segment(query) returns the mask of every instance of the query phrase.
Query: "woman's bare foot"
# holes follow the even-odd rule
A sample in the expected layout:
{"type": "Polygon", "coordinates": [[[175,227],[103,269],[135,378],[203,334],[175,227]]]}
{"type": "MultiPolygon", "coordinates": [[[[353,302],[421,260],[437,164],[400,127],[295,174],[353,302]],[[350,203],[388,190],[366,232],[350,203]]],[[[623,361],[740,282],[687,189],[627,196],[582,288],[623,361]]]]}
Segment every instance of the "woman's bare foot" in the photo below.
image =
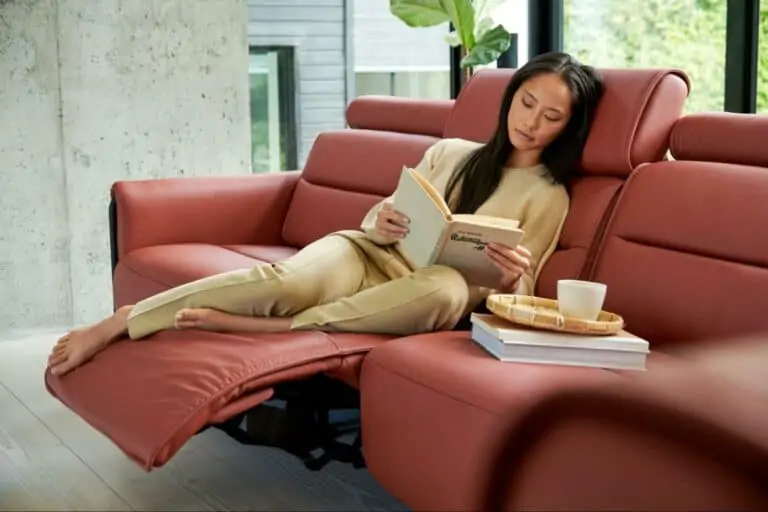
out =
{"type": "Polygon", "coordinates": [[[279,318],[275,317],[251,317],[236,315],[209,308],[181,309],[175,316],[175,328],[180,329],[197,329],[220,332],[282,332],[290,330],[292,319],[288,317],[279,318]]]}
{"type": "Polygon", "coordinates": [[[59,339],[48,358],[48,366],[53,375],[63,375],[85,363],[98,353],[127,332],[127,318],[132,308],[130,305],[119,309],[116,313],[100,322],[85,328],[76,329],[68,333],[59,339]]]}

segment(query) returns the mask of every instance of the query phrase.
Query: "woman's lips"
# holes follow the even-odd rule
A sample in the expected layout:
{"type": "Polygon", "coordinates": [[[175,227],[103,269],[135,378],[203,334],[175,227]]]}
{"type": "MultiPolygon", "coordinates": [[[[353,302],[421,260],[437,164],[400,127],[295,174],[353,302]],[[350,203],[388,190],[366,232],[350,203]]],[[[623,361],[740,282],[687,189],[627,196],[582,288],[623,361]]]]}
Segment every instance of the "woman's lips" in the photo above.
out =
{"type": "Polygon", "coordinates": [[[534,140],[533,137],[530,136],[523,132],[518,129],[516,129],[516,131],[521,137],[527,141],[531,142],[534,140]]]}

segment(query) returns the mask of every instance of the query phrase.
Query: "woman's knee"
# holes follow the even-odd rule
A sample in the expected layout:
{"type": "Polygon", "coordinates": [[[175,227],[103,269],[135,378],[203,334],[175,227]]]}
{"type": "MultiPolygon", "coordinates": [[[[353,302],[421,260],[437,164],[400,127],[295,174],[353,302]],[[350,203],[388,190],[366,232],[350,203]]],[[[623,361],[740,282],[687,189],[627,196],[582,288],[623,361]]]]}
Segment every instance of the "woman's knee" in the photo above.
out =
{"type": "Polygon", "coordinates": [[[447,323],[458,322],[463,315],[469,299],[469,288],[463,276],[457,271],[450,267],[438,265],[422,269],[423,274],[430,282],[433,288],[431,296],[435,303],[435,306],[440,308],[445,314],[447,323]]]}

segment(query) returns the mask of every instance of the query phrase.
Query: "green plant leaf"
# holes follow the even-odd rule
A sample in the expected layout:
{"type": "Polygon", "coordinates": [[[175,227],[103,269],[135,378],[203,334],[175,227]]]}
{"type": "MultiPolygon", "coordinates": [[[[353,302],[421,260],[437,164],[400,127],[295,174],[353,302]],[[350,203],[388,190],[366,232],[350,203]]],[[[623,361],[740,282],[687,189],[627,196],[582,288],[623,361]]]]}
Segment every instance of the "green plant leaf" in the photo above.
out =
{"type": "Polygon", "coordinates": [[[487,64],[497,59],[505,51],[510,47],[510,33],[500,24],[494,28],[486,32],[481,39],[478,40],[474,46],[461,61],[461,67],[468,67],[487,64]]]}
{"type": "Polygon", "coordinates": [[[449,21],[449,16],[446,10],[443,6],[442,0],[390,0],[390,12],[401,20],[407,25],[411,27],[426,27],[438,25],[449,21]]]}
{"type": "Polygon", "coordinates": [[[456,31],[452,31],[444,36],[444,40],[452,47],[456,47],[461,45],[461,41],[459,36],[457,32],[456,31]]]}
{"type": "Polygon", "coordinates": [[[459,35],[460,39],[465,50],[470,51],[475,45],[474,29],[475,19],[475,11],[471,0],[440,0],[441,5],[459,35]]]}

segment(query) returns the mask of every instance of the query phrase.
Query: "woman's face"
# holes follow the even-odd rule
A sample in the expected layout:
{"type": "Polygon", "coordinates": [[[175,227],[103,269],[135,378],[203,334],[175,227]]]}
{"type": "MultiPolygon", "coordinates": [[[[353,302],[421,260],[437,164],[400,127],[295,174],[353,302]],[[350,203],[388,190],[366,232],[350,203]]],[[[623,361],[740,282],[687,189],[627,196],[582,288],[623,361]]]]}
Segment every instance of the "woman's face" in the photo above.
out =
{"type": "Polygon", "coordinates": [[[532,77],[523,83],[514,95],[508,115],[507,120],[509,139],[518,152],[534,153],[538,155],[548,145],[564,130],[571,116],[571,108],[572,98],[570,90],[564,81],[556,73],[543,73],[532,77]]]}

